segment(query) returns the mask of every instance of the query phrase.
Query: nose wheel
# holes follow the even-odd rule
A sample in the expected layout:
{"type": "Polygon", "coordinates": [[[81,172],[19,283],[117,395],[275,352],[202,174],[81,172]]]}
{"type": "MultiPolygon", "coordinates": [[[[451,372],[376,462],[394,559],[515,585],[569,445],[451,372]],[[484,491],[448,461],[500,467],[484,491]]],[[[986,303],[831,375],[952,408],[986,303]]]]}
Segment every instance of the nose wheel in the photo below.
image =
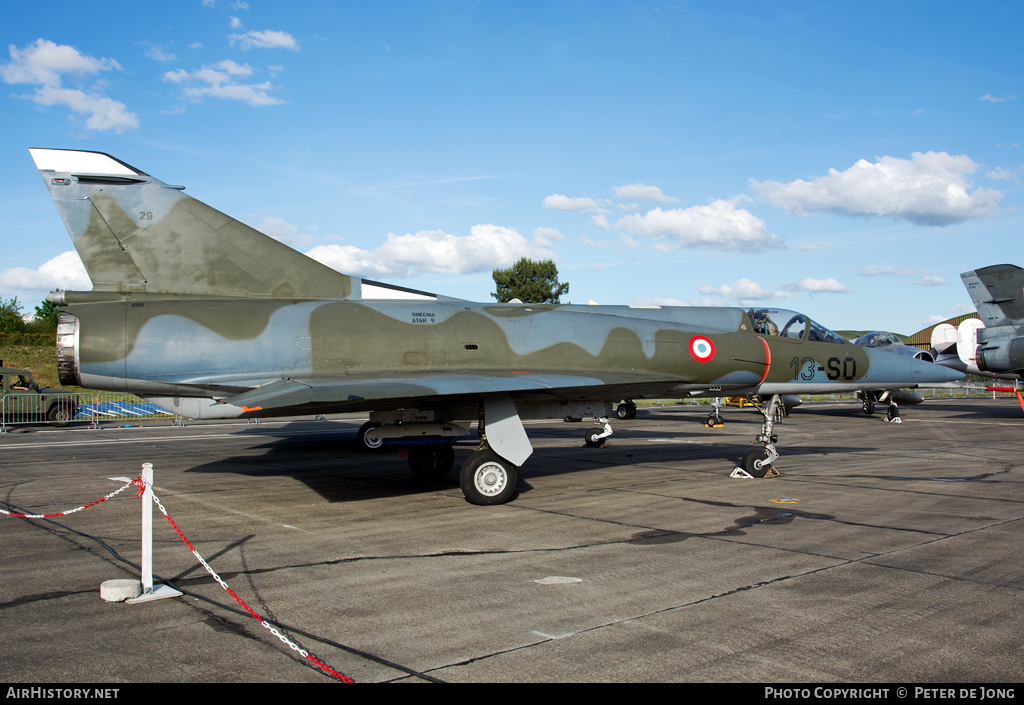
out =
{"type": "Polygon", "coordinates": [[[708,428],[721,428],[725,425],[721,418],[720,409],[720,397],[714,397],[713,408],[708,417],[705,427],[708,428]]]}
{"type": "Polygon", "coordinates": [[[747,452],[740,462],[740,469],[734,472],[734,476],[745,477],[774,477],[779,475],[772,464],[779,457],[775,444],[779,438],[773,432],[774,424],[780,419],[777,413],[782,406],[781,395],[773,395],[768,405],[757,407],[764,417],[761,432],[754,442],[761,445],[747,452]]]}
{"type": "Polygon", "coordinates": [[[603,426],[593,428],[587,431],[585,435],[585,443],[587,447],[598,447],[602,446],[604,439],[612,435],[612,429],[607,418],[602,417],[597,420],[603,426]]]}

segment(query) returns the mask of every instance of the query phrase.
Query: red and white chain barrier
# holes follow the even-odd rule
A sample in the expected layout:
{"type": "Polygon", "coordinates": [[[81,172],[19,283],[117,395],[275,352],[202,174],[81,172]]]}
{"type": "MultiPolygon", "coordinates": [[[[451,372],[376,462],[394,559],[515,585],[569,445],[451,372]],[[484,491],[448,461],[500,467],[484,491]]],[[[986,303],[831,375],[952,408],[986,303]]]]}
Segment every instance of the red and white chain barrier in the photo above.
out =
{"type": "Polygon", "coordinates": [[[209,565],[184,535],[167,511],[155,493],[153,493],[153,501],[157,506],[182,540],[207,571],[238,603],[242,608],[280,640],[305,658],[330,675],[346,683],[353,683],[352,679],[324,664],[278,631],[241,599],[228,585],[209,565]]]}
{"type": "MultiPolygon", "coordinates": [[[[211,567],[184,535],[153,491],[152,485],[148,485],[154,502],[181,539],[206,570],[238,603],[243,609],[279,639],[330,676],[347,683],[354,683],[352,679],[325,664],[282,634],[243,601],[211,567]]],[[[133,485],[138,487],[137,497],[142,497],[147,487],[146,479],[141,474],[115,491],[96,501],[67,511],[49,514],[24,514],[0,510],[0,513],[19,518],[48,518],[68,515],[97,505],[118,494],[133,485]]]]}
{"type": "Polygon", "coordinates": [[[22,518],[48,518],[69,515],[97,505],[118,494],[133,485],[139,485],[139,491],[136,496],[140,497],[144,488],[142,484],[142,475],[140,475],[113,492],[100,499],[77,508],[56,513],[48,514],[24,514],[7,511],[0,509],[0,513],[11,516],[22,518]]]}

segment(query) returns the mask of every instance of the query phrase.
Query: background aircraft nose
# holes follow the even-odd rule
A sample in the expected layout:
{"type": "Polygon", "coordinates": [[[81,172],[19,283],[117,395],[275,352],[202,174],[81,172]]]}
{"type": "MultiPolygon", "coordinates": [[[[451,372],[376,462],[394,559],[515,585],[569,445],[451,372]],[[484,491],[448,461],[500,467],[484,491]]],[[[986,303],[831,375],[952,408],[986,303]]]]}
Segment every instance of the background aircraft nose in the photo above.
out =
{"type": "Polygon", "coordinates": [[[935,363],[917,359],[884,350],[864,349],[869,358],[870,370],[868,377],[870,381],[889,383],[904,383],[908,386],[917,385],[942,384],[962,380],[967,376],[962,373],[935,363]]]}
{"type": "Polygon", "coordinates": [[[926,384],[945,383],[959,381],[965,379],[968,375],[945,366],[924,360],[916,359],[910,359],[913,377],[917,380],[923,376],[924,380],[917,383],[922,384],[926,384]]]}

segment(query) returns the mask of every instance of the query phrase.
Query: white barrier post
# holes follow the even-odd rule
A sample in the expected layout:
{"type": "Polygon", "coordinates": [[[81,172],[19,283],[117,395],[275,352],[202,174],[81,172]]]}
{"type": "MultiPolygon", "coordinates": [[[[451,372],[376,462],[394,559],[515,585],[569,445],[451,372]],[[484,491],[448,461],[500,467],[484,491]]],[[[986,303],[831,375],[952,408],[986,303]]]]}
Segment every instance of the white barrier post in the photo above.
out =
{"type": "Polygon", "coordinates": [[[141,572],[142,594],[138,597],[126,601],[132,604],[179,596],[183,593],[165,585],[157,585],[154,589],[152,574],[152,532],[153,494],[152,488],[153,480],[153,465],[145,462],[142,466],[142,473],[144,481],[144,491],[142,499],[142,553],[141,572]]]}

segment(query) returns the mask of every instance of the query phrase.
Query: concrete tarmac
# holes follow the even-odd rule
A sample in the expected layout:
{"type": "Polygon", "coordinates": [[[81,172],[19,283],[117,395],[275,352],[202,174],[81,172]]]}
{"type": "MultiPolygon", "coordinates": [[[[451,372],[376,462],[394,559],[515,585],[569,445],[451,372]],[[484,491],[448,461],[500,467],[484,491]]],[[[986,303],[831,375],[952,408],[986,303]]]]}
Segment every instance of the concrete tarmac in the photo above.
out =
{"type": "MultiPolygon", "coordinates": [[[[446,480],[423,485],[395,450],[373,455],[355,446],[359,417],[272,420],[259,424],[194,423],[182,428],[164,422],[135,428],[36,430],[0,435],[0,509],[38,513],[62,512],[101,498],[153,462],[156,493],[181,530],[239,597],[318,659],[357,681],[530,682],[534,681],[887,682],[1021,682],[1024,570],[1017,548],[1024,534],[1024,467],[1021,462],[1024,415],[1015,399],[953,399],[903,409],[904,424],[886,424],[883,412],[867,418],[850,402],[804,404],[778,427],[781,478],[733,479],[728,476],[760,428],[757,411],[728,409],[722,429],[705,429],[706,407],[642,408],[634,421],[615,421],[605,449],[584,448],[582,438],[590,423],[539,422],[526,424],[536,451],[520,471],[517,497],[508,505],[481,508],[466,503],[458,486],[458,467],[475,445],[475,435],[456,444],[456,467],[446,480]]],[[[7,683],[226,682],[323,682],[331,680],[253,619],[210,577],[158,512],[154,519],[154,571],[187,592],[181,597],[136,606],[100,600],[100,583],[139,574],[116,556],[139,563],[140,503],[132,487],[100,505],[50,521],[1,517],[0,680],[7,683]]]]}

